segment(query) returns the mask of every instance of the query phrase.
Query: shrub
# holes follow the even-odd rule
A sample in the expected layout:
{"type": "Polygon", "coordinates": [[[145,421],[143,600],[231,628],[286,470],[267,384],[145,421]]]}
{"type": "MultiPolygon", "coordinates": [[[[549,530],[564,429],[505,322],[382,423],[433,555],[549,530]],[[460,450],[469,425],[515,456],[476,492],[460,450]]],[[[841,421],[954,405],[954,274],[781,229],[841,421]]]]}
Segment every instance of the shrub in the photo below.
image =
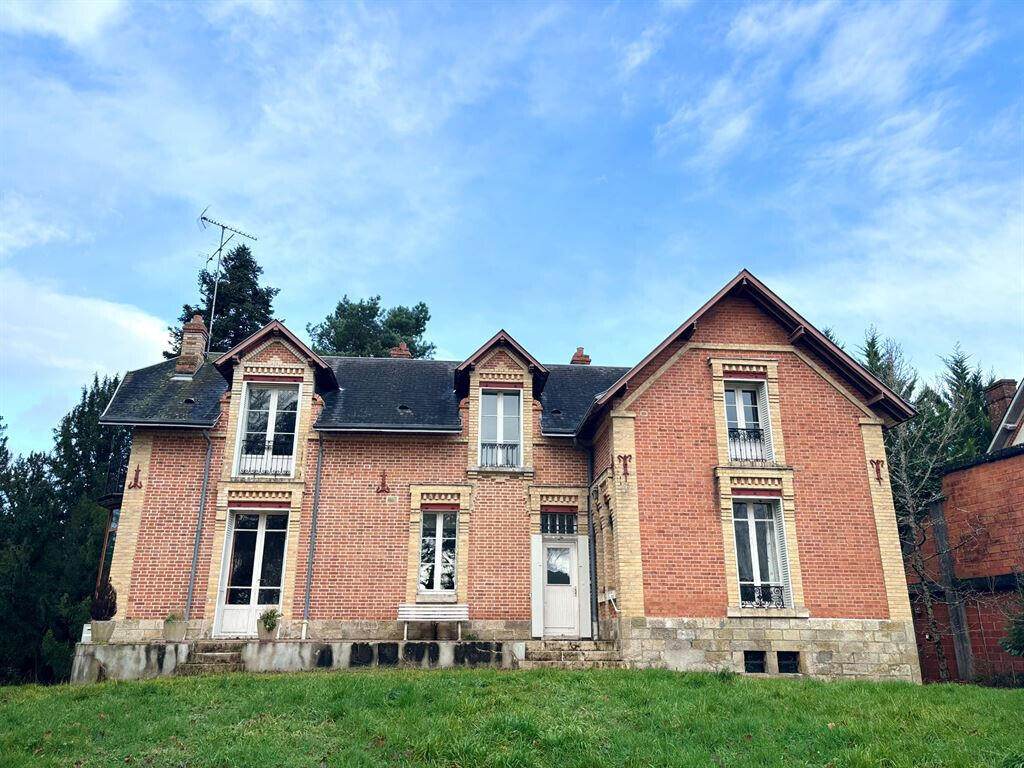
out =
{"type": "Polygon", "coordinates": [[[117,595],[109,580],[105,580],[97,590],[93,598],[90,615],[93,620],[98,621],[107,621],[113,618],[117,610],[117,595]]]}
{"type": "Polygon", "coordinates": [[[283,614],[275,608],[268,608],[261,613],[259,617],[259,621],[267,631],[273,631],[277,626],[283,614]]]}

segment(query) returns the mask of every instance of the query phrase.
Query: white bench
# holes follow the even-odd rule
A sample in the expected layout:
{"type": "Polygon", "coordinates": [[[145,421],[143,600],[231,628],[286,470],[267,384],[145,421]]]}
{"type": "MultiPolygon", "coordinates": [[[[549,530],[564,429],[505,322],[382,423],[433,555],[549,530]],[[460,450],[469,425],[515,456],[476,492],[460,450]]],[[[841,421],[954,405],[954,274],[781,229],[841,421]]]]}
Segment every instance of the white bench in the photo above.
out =
{"type": "Polygon", "coordinates": [[[413,622],[456,622],[458,627],[458,639],[461,640],[461,622],[468,620],[468,605],[453,603],[425,603],[421,604],[398,604],[398,620],[404,623],[404,639],[408,641],[408,623],[413,622]]]}

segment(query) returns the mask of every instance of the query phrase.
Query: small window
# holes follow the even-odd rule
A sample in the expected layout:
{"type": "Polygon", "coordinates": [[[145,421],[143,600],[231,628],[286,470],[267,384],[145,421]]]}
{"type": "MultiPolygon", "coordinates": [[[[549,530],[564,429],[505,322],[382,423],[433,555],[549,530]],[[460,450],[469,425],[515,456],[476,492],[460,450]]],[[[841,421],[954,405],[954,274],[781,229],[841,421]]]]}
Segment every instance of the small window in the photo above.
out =
{"type": "Polygon", "coordinates": [[[249,384],[247,388],[247,394],[242,422],[242,436],[238,470],[239,474],[252,475],[287,476],[291,474],[293,466],[299,394],[298,386],[266,386],[249,384]]]}
{"type": "Polygon", "coordinates": [[[785,608],[787,603],[786,595],[788,587],[786,576],[783,533],[781,523],[778,519],[778,505],[769,501],[734,501],[734,530],[741,606],[755,608],[785,608]]]}
{"type": "Polygon", "coordinates": [[[744,652],[744,671],[747,673],[765,673],[766,669],[766,651],[757,651],[749,650],[744,652]]]}
{"type": "Polygon", "coordinates": [[[574,535],[576,532],[577,520],[577,513],[545,512],[541,512],[541,532],[545,534],[555,534],[574,535]]]}
{"type": "Polygon", "coordinates": [[[422,512],[419,579],[418,587],[420,592],[449,592],[455,590],[457,528],[457,511],[422,512]]]}
{"type": "Polygon", "coordinates": [[[764,462],[771,459],[770,437],[766,432],[767,426],[764,412],[766,399],[763,385],[734,383],[727,383],[724,391],[730,456],[731,460],[740,461],[764,462]]]}
{"type": "Polygon", "coordinates": [[[521,393],[517,391],[482,391],[481,396],[480,439],[480,465],[484,467],[515,468],[521,465],[520,437],[521,427],[521,393]]]}
{"type": "Polygon", "coordinates": [[[777,654],[778,672],[785,674],[798,674],[800,671],[799,659],[800,655],[797,651],[779,651],[777,654]]]}

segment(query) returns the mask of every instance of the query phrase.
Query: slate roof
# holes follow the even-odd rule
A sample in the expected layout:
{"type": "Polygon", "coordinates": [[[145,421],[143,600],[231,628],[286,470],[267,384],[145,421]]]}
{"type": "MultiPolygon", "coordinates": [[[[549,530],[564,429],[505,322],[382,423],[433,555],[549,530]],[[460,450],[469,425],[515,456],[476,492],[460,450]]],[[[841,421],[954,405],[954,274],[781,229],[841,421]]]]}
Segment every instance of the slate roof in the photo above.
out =
{"type": "MultiPolygon", "coordinates": [[[[320,392],[326,404],[314,427],[322,430],[410,431],[460,431],[459,396],[455,389],[455,374],[460,362],[416,359],[370,358],[324,356],[341,387],[320,392]]],[[[190,380],[174,379],[175,359],[127,373],[101,419],[101,423],[198,427],[213,427],[219,416],[219,399],[230,385],[211,362],[219,356],[214,353],[190,380]]],[[[630,369],[626,368],[576,365],[548,365],[549,375],[541,395],[543,434],[572,436],[594,399],[630,369]]]]}
{"type": "MultiPolygon", "coordinates": [[[[175,358],[148,367],[128,372],[125,376],[100,419],[101,423],[116,424],[160,425],[190,427],[213,427],[219,416],[219,399],[228,388],[228,383],[212,364],[204,364],[191,379],[174,378],[175,358]]],[[[217,354],[209,354],[206,359],[211,362],[217,354]]]]}
{"type": "Polygon", "coordinates": [[[547,366],[549,374],[540,398],[543,407],[541,425],[543,434],[556,435],[575,435],[581,421],[596,398],[631,369],[627,367],[616,367],[562,364],[547,366]]]}

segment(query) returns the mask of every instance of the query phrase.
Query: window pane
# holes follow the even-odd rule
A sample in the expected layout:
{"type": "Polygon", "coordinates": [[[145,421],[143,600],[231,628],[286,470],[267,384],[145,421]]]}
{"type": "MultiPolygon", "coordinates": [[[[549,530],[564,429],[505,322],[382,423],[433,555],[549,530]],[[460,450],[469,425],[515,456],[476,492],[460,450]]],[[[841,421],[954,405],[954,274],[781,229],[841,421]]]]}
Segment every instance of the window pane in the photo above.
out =
{"type": "Polygon", "coordinates": [[[482,442],[487,442],[492,443],[497,442],[497,416],[493,415],[484,415],[481,422],[481,438],[482,442]]]}
{"type": "Polygon", "coordinates": [[[756,392],[749,390],[742,391],[743,399],[745,426],[747,428],[759,428],[759,420],[756,396],[756,392]]]}
{"type": "Polygon", "coordinates": [[[503,420],[503,427],[502,442],[507,443],[518,443],[520,435],[520,423],[518,414],[512,416],[506,415],[503,420]]]}
{"type": "Polygon", "coordinates": [[[268,515],[266,525],[267,530],[283,530],[287,528],[288,520],[288,514],[274,514],[272,515],[268,515]]]}
{"type": "Polygon", "coordinates": [[[236,532],[234,537],[228,582],[228,586],[246,586],[251,585],[254,565],[256,537],[256,531],[241,530],[236,532]]]}
{"type": "Polygon", "coordinates": [[[267,432],[267,428],[269,421],[269,416],[267,411],[249,411],[246,420],[246,428],[247,432],[264,434],[267,432]]]}
{"type": "Polygon", "coordinates": [[[753,569],[751,556],[747,523],[745,519],[738,519],[734,521],[734,528],[739,576],[740,582],[751,582],[753,579],[753,569]]]}
{"type": "Polygon", "coordinates": [[[567,585],[571,584],[570,573],[570,563],[571,561],[569,549],[564,547],[549,547],[547,550],[547,584],[554,585],[567,585]]]}
{"type": "Polygon", "coordinates": [[[264,387],[250,386],[248,390],[248,411],[263,410],[265,411],[269,409],[271,397],[271,392],[269,388],[264,387]]]}
{"type": "Polygon", "coordinates": [[[440,569],[439,588],[443,590],[450,590],[454,589],[455,574],[456,568],[456,543],[455,539],[444,539],[442,545],[440,569]]]}
{"type": "Polygon", "coordinates": [[[258,526],[259,516],[255,514],[237,514],[235,518],[235,530],[248,529],[255,530],[258,526]]]}
{"type": "Polygon", "coordinates": [[[774,521],[768,520],[766,521],[756,521],[755,526],[758,552],[760,575],[761,582],[775,582],[777,573],[775,551],[774,521]]]}
{"type": "Polygon", "coordinates": [[[296,412],[279,412],[275,415],[275,433],[294,433],[296,421],[296,412]]]}
{"type": "Polygon", "coordinates": [[[281,531],[267,531],[264,538],[263,557],[259,586],[264,587],[280,587],[282,582],[282,574],[285,543],[285,533],[281,531]]]}
{"type": "Polygon", "coordinates": [[[488,392],[482,393],[482,412],[485,416],[490,415],[497,416],[497,405],[498,393],[488,392]]]}
{"type": "Polygon", "coordinates": [[[252,591],[247,588],[234,588],[228,590],[227,599],[227,605],[247,605],[250,603],[252,591]]]}
{"type": "Polygon", "coordinates": [[[257,433],[247,433],[243,442],[243,454],[251,456],[261,456],[265,453],[266,447],[266,432],[259,432],[257,433]]]}
{"type": "Polygon", "coordinates": [[[453,538],[456,536],[457,526],[457,514],[453,512],[443,514],[443,528],[442,535],[446,538],[453,538]]]}
{"type": "Polygon", "coordinates": [[[428,563],[421,563],[419,573],[419,589],[427,591],[434,590],[434,564],[432,561],[428,563]]]}
{"type": "Polygon", "coordinates": [[[277,605],[280,601],[280,590],[273,588],[262,588],[258,590],[258,605],[277,605]]]}
{"type": "Polygon", "coordinates": [[[731,389],[725,389],[725,398],[727,421],[727,426],[730,428],[737,428],[738,426],[735,395],[735,390],[731,389]]]}
{"type": "Polygon", "coordinates": [[[422,523],[419,579],[420,589],[427,590],[434,590],[434,584],[436,553],[436,529],[437,519],[435,513],[424,513],[422,523]]]}
{"type": "Polygon", "coordinates": [[[293,413],[297,411],[298,397],[298,390],[293,388],[278,389],[277,413],[288,412],[293,413]]]}
{"type": "MultiPolygon", "coordinates": [[[[288,433],[279,433],[274,436],[272,447],[272,452],[274,456],[291,456],[294,448],[294,434],[288,433]]],[[[285,469],[290,470],[290,465],[285,469]]]]}

